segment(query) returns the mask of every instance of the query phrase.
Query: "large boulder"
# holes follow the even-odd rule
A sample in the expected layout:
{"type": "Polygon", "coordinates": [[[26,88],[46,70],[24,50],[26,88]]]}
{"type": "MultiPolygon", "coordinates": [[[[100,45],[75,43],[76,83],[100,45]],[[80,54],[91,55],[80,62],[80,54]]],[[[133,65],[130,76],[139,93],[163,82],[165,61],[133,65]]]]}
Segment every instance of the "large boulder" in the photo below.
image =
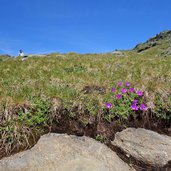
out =
{"type": "Polygon", "coordinates": [[[155,167],[163,167],[167,165],[171,159],[171,137],[165,135],[161,135],[155,132],[141,128],[136,129],[134,128],[128,128],[120,132],[116,133],[114,141],[111,143],[115,146],[121,149],[127,156],[131,156],[137,160],[149,165],[151,165],[155,167]]]}
{"type": "Polygon", "coordinates": [[[0,171],[127,171],[134,170],[124,162],[111,150],[106,146],[98,142],[93,139],[86,137],[69,136],[65,134],[58,134],[50,133],[52,134],[47,134],[41,137],[37,144],[31,149],[0,160],[0,171]]]}

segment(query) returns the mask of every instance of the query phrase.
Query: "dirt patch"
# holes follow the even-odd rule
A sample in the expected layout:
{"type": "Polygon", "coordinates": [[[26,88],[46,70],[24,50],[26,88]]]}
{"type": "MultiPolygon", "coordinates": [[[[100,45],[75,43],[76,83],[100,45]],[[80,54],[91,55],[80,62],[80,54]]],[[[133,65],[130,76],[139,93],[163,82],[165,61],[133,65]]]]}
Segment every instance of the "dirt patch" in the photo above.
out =
{"type": "Polygon", "coordinates": [[[83,92],[85,93],[83,94],[91,94],[95,92],[99,93],[100,94],[104,94],[106,92],[105,88],[100,86],[94,85],[88,85],[84,87],[82,91],[83,92]]]}

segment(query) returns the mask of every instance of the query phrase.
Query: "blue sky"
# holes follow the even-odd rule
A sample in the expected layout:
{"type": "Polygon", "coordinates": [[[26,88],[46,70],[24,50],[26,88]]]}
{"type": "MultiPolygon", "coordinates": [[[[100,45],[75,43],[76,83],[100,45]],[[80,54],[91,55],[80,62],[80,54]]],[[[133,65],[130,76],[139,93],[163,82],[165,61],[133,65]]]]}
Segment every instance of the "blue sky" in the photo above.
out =
{"type": "Polygon", "coordinates": [[[12,55],[17,55],[20,48],[27,54],[39,53],[60,52],[62,53],[67,52],[90,53],[108,52],[117,49],[128,49],[133,48],[136,44],[144,41],[162,31],[171,29],[171,0],[0,0],[0,54],[4,53],[12,55]]]}

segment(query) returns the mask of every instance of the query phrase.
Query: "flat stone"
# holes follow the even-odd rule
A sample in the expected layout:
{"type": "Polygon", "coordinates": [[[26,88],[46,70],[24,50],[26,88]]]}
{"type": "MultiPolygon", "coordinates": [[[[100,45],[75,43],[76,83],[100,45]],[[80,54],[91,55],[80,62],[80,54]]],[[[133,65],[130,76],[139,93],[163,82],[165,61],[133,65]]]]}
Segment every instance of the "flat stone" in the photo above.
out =
{"type": "Polygon", "coordinates": [[[112,144],[116,146],[126,153],[126,155],[131,156],[138,160],[150,165],[157,167],[163,167],[168,164],[171,159],[171,137],[164,135],[159,134],[155,132],[141,128],[136,129],[134,128],[128,128],[120,132],[116,133],[115,138],[112,144]]]}
{"type": "Polygon", "coordinates": [[[0,171],[129,171],[134,170],[127,164],[120,159],[113,151],[103,144],[98,142],[91,138],[83,136],[84,137],[71,136],[64,134],[60,134],[50,133],[52,134],[47,134],[41,137],[37,144],[31,149],[0,160],[0,171]]]}

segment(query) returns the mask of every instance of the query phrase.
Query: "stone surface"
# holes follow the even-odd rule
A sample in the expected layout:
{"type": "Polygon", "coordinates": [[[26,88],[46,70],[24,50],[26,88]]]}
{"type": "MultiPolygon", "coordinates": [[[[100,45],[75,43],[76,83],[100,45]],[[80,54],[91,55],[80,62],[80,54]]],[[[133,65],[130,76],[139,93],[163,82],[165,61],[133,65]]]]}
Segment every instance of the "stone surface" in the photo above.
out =
{"type": "Polygon", "coordinates": [[[156,167],[162,167],[166,165],[170,160],[171,162],[171,137],[165,135],[161,135],[155,132],[148,130],[140,128],[137,129],[133,128],[128,128],[120,132],[118,132],[115,136],[115,140],[111,143],[116,146],[122,150],[129,156],[129,155],[140,161],[144,162],[144,163],[152,165],[156,167]]]}
{"type": "Polygon", "coordinates": [[[0,171],[124,171],[133,170],[124,162],[111,150],[106,146],[98,142],[93,139],[87,137],[83,137],[69,136],[65,134],[54,134],[50,133],[52,134],[47,134],[41,137],[37,144],[30,150],[28,150],[0,160],[0,171]]]}
{"type": "Polygon", "coordinates": [[[46,57],[48,55],[40,54],[28,54],[27,57],[46,57]]]}
{"type": "Polygon", "coordinates": [[[116,50],[111,52],[113,53],[112,54],[119,56],[124,56],[123,52],[116,50]]]}

